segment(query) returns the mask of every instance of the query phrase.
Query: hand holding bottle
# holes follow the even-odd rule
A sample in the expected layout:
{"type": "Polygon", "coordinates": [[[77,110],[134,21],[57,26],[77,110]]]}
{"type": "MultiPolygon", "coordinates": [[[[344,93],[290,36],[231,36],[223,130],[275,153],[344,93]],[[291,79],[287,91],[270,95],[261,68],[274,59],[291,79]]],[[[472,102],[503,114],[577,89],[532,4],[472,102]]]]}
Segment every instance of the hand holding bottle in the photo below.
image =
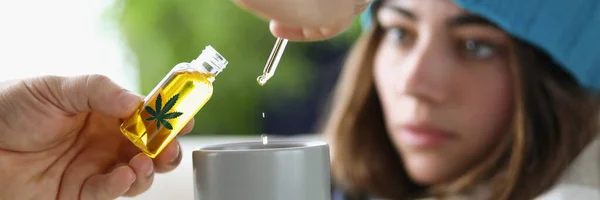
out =
{"type": "Polygon", "coordinates": [[[355,16],[359,14],[367,8],[371,0],[234,0],[235,3],[265,19],[270,21],[270,30],[275,36],[287,39],[293,41],[311,41],[328,39],[341,33],[350,26],[355,16]]]}
{"type": "MultiPolygon", "coordinates": [[[[0,199],[114,199],[120,196],[134,196],[148,189],[152,183],[154,174],[173,170],[181,161],[181,149],[176,141],[171,142],[160,155],[153,160],[145,155],[123,136],[119,128],[122,119],[128,116],[141,105],[141,97],[127,91],[103,76],[92,75],[67,78],[63,77],[49,76],[0,83],[0,199]]],[[[193,120],[179,133],[184,134],[190,132],[193,125],[193,120]]]]}

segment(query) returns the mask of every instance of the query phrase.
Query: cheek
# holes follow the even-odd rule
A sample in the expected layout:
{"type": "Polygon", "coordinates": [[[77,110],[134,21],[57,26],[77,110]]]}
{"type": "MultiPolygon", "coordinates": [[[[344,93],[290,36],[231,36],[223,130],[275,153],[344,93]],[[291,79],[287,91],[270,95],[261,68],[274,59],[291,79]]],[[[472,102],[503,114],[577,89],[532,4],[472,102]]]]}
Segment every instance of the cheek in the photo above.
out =
{"type": "MultiPolygon", "coordinates": [[[[480,138],[479,142],[486,146],[499,137],[507,133],[509,122],[513,112],[513,83],[508,65],[508,63],[498,63],[497,66],[493,66],[488,70],[482,73],[481,78],[465,79],[464,88],[466,89],[462,92],[464,101],[459,104],[463,111],[463,115],[461,123],[463,129],[469,134],[475,138],[480,138]]],[[[477,141],[469,141],[474,143],[477,141]]]]}
{"type": "Polygon", "coordinates": [[[395,87],[397,83],[395,81],[398,77],[397,67],[394,67],[395,63],[395,59],[399,56],[392,51],[379,50],[376,54],[374,61],[373,70],[375,87],[377,91],[383,111],[385,121],[389,121],[394,118],[393,114],[395,114],[390,110],[395,110],[392,106],[401,106],[397,103],[399,103],[394,96],[396,95],[395,87]]]}
{"type": "Polygon", "coordinates": [[[513,111],[513,91],[511,81],[510,74],[506,66],[498,66],[497,70],[491,71],[479,76],[474,75],[469,78],[464,78],[463,84],[461,84],[461,89],[455,92],[461,96],[456,96],[455,109],[448,108],[447,121],[454,123],[453,128],[460,133],[460,139],[448,148],[445,154],[448,169],[447,174],[456,176],[468,169],[478,164],[488,157],[497,146],[504,136],[510,133],[510,123],[513,111]]]}
{"type": "Polygon", "coordinates": [[[465,131],[466,136],[465,141],[469,143],[468,147],[472,147],[466,151],[486,152],[495,147],[497,143],[504,135],[508,134],[510,122],[514,108],[513,103],[512,85],[508,72],[499,72],[497,76],[490,77],[486,81],[482,81],[478,87],[474,86],[469,88],[472,92],[465,93],[465,100],[462,105],[464,112],[461,122],[461,129],[465,131]]]}
{"type": "Polygon", "coordinates": [[[373,69],[375,83],[378,88],[381,87],[388,88],[394,83],[389,82],[390,78],[396,73],[394,65],[399,56],[398,54],[389,48],[386,48],[386,44],[382,44],[377,51],[374,58],[373,69]]]}

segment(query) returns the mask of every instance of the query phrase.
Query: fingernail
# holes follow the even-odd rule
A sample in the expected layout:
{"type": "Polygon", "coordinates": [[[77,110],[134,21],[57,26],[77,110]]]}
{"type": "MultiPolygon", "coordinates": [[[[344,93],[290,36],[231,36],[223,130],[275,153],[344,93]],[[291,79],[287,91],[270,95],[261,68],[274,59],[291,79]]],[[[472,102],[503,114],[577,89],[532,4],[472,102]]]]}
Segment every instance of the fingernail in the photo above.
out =
{"type": "Polygon", "coordinates": [[[154,168],[153,163],[151,163],[148,171],[147,172],[146,176],[149,177],[151,177],[154,173],[154,168]]]}

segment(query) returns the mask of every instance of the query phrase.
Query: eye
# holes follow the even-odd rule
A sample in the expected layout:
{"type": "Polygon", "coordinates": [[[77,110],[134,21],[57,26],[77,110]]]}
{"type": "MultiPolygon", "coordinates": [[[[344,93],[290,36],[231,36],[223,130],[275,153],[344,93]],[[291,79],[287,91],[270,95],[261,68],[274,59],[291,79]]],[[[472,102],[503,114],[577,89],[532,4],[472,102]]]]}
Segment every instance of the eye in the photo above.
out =
{"type": "Polygon", "coordinates": [[[466,40],[464,44],[464,47],[467,53],[467,56],[471,56],[477,58],[487,58],[493,55],[494,54],[496,49],[494,45],[490,43],[482,41],[474,40],[466,40]]]}
{"type": "Polygon", "coordinates": [[[396,43],[401,44],[406,44],[412,41],[414,38],[412,34],[404,28],[397,27],[386,29],[389,35],[396,43]]]}

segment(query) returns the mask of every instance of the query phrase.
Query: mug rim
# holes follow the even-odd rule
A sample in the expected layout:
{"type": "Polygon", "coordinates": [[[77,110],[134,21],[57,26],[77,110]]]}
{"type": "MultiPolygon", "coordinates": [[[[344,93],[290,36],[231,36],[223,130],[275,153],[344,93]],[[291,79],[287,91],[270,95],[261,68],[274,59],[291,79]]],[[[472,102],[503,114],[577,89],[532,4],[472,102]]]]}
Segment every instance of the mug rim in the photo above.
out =
{"type": "Polygon", "coordinates": [[[209,145],[197,148],[192,152],[246,152],[269,151],[274,151],[293,150],[310,148],[324,146],[328,146],[326,141],[315,141],[269,141],[266,145],[261,142],[239,142],[225,143],[209,145]],[[258,146],[267,146],[267,148],[255,148],[235,149],[242,147],[255,147],[258,146]]]}

